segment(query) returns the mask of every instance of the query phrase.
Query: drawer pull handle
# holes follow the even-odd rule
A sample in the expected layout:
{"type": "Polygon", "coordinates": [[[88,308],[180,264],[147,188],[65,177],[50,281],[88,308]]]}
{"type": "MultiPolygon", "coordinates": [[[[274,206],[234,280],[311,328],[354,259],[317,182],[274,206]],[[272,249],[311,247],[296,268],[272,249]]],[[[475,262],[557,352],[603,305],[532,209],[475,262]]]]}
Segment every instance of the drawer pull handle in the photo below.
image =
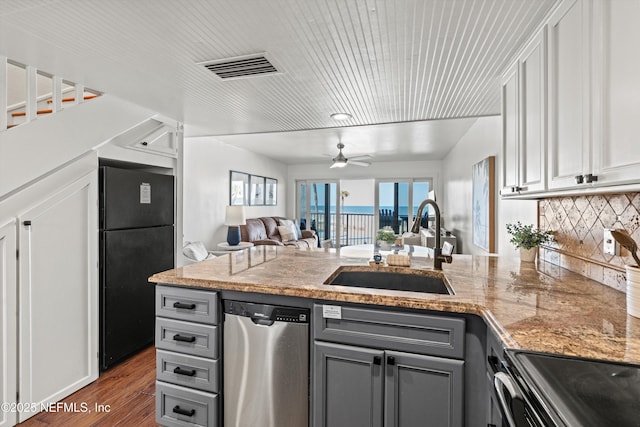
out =
{"type": "Polygon", "coordinates": [[[194,336],[183,336],[179,334],[177,334],[173,336],[173,340],[177,341],[186,342],[192,343],[196,341],[196,337],[194,336]]]}
{"type": "Polygon", "coordinates": [[[188,376],[195,376],[196,372],[196,370],[187,370],[180,368],[182,367],[177,367],[172,371],[176,374],[188,376]]]}
{"type": "Polygon", "coordinates": [[[187,410],[180,408],[181,407],[177,405],[173,408],[173,412],[178,414],[190,417],[193,417],[195,414],[195,409],[187,410]]]}
{"type": "Polygon", "coordinates": [[[391,356],[388,356],[387,359],[387,364],[390,365],[395,365],[396,363],[395,357],[391,356]]]}
{"type": "Polygon", "coordinates": [[[184,303],[180,302],[174,302],[173,306],[174,308],[183,309],[193,310],[196,308],[196,304],[193,303],[189,304],[184,303]]]}
{"type": "Polygon", "coordinates": [[[373,364],[376,365],[381,365],[382,362],[382,358],[379,356],[374,356],[373,360],[373,364]]]}

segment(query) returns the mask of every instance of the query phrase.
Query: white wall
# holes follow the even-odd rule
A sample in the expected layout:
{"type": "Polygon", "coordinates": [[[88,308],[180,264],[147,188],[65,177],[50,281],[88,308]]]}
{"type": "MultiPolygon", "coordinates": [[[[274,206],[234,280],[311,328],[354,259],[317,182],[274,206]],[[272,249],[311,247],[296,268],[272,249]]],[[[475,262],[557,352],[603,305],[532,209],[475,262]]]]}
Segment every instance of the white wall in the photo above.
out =
{"type": "Polygon", "coordinates": [[[501,116],[480,118],[454,147],[442,161],[442,173],[444,192],[443,197],[438,196],[443,208],[444,226],[455,234],[463,253],[470,254],[485,254],[486,252],[472,243],[472,185],[471,181],[472,165],[489,156],[496,156],[496,250],[499,255],[512,256],[518,255],[513,247],[509,242],[510,237],[506,232],[505,225],[519,220],[524,223],[537,225],[537,201],[509,200],[501,200],[499,194],[501,186],[500,178],[501,116]]]}
{"type": "Polygon", "coordinates": [[[11,192],[16,190],[94,149],[115,136],[137,125],[156,113],[106,94],[95,99],[48,116],[41,116],[30,123],[5,132],[0,132],[0,199],[11,192]]]}
{"type": "Polygon", "coordinates": [[[286,216],[287,172],[286,165],[272,159],[235,147],[223,143],[213,137],[184,138],[184,198],[183,207],[184,229],[184,241],[203,241],[209,250],[214,250],[218,243],[226,241],[227,228],[224,224],[225,207],[229,204],[229,171],[233,170],[278,179],[278,197],[276,206],[251,206],[245,207],[246,218],[251,218],[263,216],[286,216]]]}

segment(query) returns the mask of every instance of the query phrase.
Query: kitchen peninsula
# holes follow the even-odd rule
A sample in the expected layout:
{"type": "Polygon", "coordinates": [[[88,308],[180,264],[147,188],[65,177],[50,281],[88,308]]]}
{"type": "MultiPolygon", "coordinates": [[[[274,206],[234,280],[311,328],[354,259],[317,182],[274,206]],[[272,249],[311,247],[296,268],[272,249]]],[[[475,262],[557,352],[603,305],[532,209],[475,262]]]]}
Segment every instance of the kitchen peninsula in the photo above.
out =
{"type": "MultiPolygon", "coordinates": [[[[222,330],[221,311],[227,300],[246,300],[254,303],[285,304],[309,308],[312,334],[309,340],[312,425],[339,425],[352,417],[377,417],[369,402],[354,402],[352,396],[376,396],[374,389],[350,389],[341,394],[342,389],[362,386],[362,372],[374,372],[382,366],[384,373],[378,383],[384,392],[385,406],[373,404],[383,417],[396,416],[393,408],[409,407],[410,419],[417,419],[433,409],[437,425],[476,425],[478,420],[487,419],[486,424],[500,425],[500,417],[493,391],[493,375],[502,347],[640,364],[640,320],[626,315],[625,294],[554,265],[545,263],[522,263],[516,258],[455,255],[452,263],[442,267],[454,294],[448,295],[342,286],[326,284],[338,269],[357,270],[382,269],[404,271],[402,267],[370,267],[368,257],[347,256],[338,249],[317,249],[303,250],[273,246],[258,246],[199,263],[156,274],[149,279],[158,284],[157,307],[186,306],[185,302],[202,301],[212,294],[220,300],[210,302],[218,320],[212,323],[218,337],[222,330]],[[402,385],[413,389],[401,396],[393,375],[417,375],[402,385]],[[432,384],[425,372],[439,372],[441,384],[432,384]],[[398,402],[406,395],[421,396],[419,401],[398,402]],[[396,403],[388,404],[390,392],[396,403]],[[444,387],[450,393],[438,393],[444,387]]],[[[161,382],[159,361],[157,418],[161,425],[172,407],[184,411],[171,394],[188,390],[161,382]]],[[[159,354],[171,353],[161,346],[164,336],[174,336],[184,329],[166,328],[159,323],[155,338],[159,354]]],[[[431,258],[413,257],[410,268],[431,275],[431,258]]],[[[216,409],[210,424],[216,425],[221,408],[213,399],[209,405],[216,409]]],[[[210,357],[222,358],[215,344],[210,357]]],[[[165,322],[160,311],[158,321],[165,322]]]]}
{"type": "MultiPolygon", "coordinates": [[[[455,255],[453,263],[444,265],[444,272],[456,295],[440,295],[329,285],[323,283],[342,265],[368,266],[368,259],[341,258],[339,249],[298,250],[272,246],[261,246],[223,256],[212,260],[160,273],[151,277],[151,282],[188,287],[282,295],[314,299],[480,315],[508,347],[635,363],[640,363],[640,320],[626,314],[625,294],[554,265],[546,263],[521,263],[518,258],[455,255]]],[[[430,268],[431,259],[413,258],[412,268],[430,268]]]]}

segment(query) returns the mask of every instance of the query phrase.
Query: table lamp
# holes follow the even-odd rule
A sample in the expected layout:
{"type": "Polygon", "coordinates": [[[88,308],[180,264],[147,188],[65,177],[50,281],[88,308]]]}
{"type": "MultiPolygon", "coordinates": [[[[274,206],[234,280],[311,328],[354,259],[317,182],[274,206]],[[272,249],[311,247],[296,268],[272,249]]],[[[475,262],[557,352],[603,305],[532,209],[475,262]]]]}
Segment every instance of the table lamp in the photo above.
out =
{"type": "Polygon", "coordinates": [[[245,217],[244,206],[227,206],[226,209],[225,222],[224,224],[228,226],[227,243],[231,246],[237,246],[240,242],[240,226],[246,223],[245,217]]]}

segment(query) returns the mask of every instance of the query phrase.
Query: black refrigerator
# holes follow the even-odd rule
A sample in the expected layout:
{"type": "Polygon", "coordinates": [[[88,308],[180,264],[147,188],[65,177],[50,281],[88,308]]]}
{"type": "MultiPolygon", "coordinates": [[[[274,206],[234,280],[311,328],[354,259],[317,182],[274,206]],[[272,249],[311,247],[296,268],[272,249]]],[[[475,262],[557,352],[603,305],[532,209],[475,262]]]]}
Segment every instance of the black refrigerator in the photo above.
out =
{"type": "Polygon", "coordinates": [[[100,370],[105,370],[153,343],[155,324],[155,288],[147,279],[155,273],[174,268],[174,177],[137,170],[103,166],[100,169],[100,304],[100,370]]]}

